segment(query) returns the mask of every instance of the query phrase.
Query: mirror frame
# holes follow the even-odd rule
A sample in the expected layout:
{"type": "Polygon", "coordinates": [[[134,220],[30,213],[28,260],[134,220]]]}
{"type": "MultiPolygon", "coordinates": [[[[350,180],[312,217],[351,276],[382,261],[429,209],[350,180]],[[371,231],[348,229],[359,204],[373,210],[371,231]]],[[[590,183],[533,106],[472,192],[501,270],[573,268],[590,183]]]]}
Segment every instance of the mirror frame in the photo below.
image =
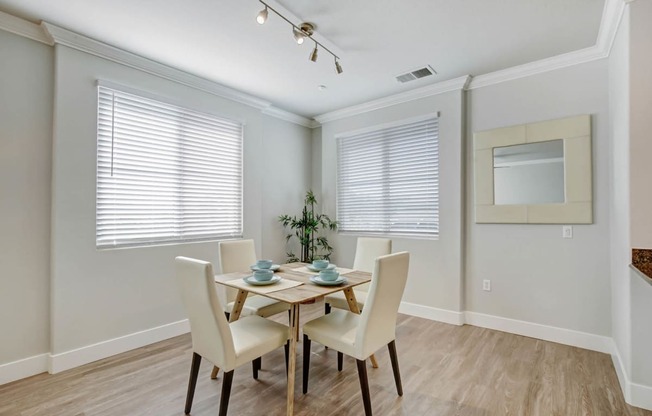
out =
{"type": "Polygon", "coordinates": [[[592,199],[592,160],[591,137],[591,115],[581,115],[572,117],[487,130],[474,133],[475,223],[517,223],[540,224],[593,224],[592,199]],[[563,139],[564,149],[564,186],[565,202],[551,204],[494,205],[493,148],[563,139]]]}

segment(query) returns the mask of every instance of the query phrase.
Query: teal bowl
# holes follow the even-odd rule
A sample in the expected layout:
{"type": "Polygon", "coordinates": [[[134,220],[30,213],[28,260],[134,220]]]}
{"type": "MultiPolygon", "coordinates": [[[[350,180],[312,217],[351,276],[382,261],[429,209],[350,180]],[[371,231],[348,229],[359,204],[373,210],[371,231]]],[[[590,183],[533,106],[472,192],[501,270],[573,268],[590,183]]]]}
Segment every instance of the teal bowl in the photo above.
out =
{"type": "Polygon", "coordinates": [[[272,270],[266,269],[262,269],[264,270],[258,270],[254,271],[253,275],[255,280],[260,281],[267,281],[271,280],[274,274],[272,270]]]}
{"type": "Polygon", "coordinates": [[[339,272],[338,272],[334,270],[324,270],[320,271],[319,276],[323,281],[334,281],[338,279],[339,277],[339,272]]]}

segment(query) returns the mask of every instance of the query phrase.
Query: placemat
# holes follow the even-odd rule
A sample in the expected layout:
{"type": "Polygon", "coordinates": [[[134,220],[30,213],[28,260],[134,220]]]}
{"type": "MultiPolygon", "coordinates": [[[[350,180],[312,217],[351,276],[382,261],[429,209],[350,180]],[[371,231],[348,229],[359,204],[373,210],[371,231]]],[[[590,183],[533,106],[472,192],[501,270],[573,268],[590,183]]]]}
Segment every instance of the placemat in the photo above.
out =
{"type": "Polygon", "coordinates": [[[266,286],[251,285],[243,281],[243,279],[239,278],[227,282],[231,287],[235,286],[244,290],[250,291],[255,288],[257,293],[269,293],[273,292],[287,289],[298,286],[304,283],[300,282],[287,279],[282,279],[277,283],[266,286]]]}
{"type": "MultiPolygon", "coordinates": [[[[294,270],[299,272],[314,275],[316,275],[320,272],[315,272],[309,269],[306,266],[298,268],[294,270]]],[[[334,269],[340,273],[340,276],[353,271],[355,270],[351,269],[340,267],[337,267],[334,269]]]]}

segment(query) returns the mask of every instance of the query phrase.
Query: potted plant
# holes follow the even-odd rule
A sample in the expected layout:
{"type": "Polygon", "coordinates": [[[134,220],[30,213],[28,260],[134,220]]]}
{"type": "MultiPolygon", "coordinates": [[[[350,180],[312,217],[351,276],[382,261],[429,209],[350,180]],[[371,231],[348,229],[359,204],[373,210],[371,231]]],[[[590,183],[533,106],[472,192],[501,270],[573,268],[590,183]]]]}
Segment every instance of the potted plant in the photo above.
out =
{"type": "Polygon", "coordinates": [[[304,200],[304,206],[300,215],[296,216],[283,215],[279,216],[279,220],[286,230],[286,242],[289,243],[295,236],[299,241],[301,250],[298,257],[292,250],[287,251],[288,262],[298,262],[311,263],[316,259],[324,259],[329,260],[334,249],[329,244],[326,236],[319,234],[329,230],[337,230],[337,221],[332,220],[325,214],[315,213],[315,206],[317,202],[313,192],[309,189],[304,200]]]}

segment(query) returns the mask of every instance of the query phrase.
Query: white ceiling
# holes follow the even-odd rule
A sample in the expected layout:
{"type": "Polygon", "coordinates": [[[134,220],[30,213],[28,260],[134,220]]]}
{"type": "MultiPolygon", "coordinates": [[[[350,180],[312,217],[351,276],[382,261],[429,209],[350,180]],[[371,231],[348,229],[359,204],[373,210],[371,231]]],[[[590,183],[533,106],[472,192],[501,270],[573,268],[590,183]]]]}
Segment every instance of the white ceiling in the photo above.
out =
{"type": "Polygon", "coordinates": [[[240,90],[272,102],[277,107],[308,117],[393,94],[466,75],[479,75],[595,45],[605,0],[350,0],[271,0],[270,4],[288,13],[287,17],[296,24],[302,21],[314,22],[317,27],[317,38],[341,57],[344,74],[336,75],[332,56],[322,50],[316,63],[307,60],[313,45],[310,41],[300,46],[293,41],[290,25],[271,12],[267,23],[259,26],[254,19],[263,6],[256,0],[0,0],[0,10],[36,22],[43,20],[151,59],[240,90]],[[430,64],[439,75],[404,84],[395,81],[395,75],[430,64]],[[320,91],[318,85],[326,85],[327,89],[320,91]]]}

